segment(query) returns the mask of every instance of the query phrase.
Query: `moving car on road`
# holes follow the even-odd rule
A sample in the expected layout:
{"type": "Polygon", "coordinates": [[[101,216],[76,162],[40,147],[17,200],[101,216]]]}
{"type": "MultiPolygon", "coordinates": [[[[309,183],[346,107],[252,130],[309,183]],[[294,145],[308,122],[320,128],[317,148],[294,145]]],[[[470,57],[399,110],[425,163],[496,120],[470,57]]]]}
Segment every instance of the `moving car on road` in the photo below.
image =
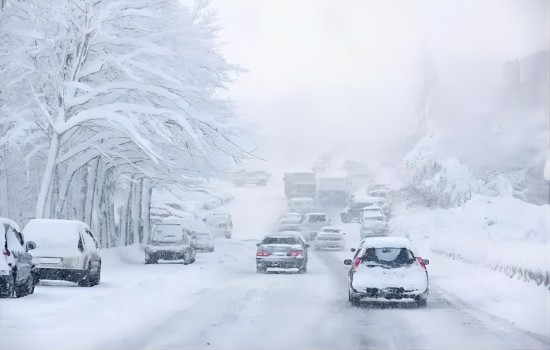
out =
{"type": "Polygon", "coordinates": [[[366,211],[363,216],[361,223],[360,230],[360,235],[361,239],[368,237],[379,236],[383,236],[387,234],[389,229],[389,225],[387,221],[387,217],[382,213],[378,211],[366,211]]]}
{"type": "Polygon", "coordinates": [[[196,245],[188,230],[181,223],[165,223],[154,225],[151,234],[145,247],[145,264],[156,264],[160,259],[165,260],[183,260],[183,264],[189,264],[195,262],[196,249],[196,245]]]}
{"type": "Polygon", "coordinates": [[[310,246],[297,234],[285,232],[264,237],[262,241],[257,244],[256,261],[256,268],[258,273],[266,273],[268,268],[297,269],[299,273],[305,273],[307,270],[308,257],[307,248],[310,246]]]}
{"type": "Polygon", "coordinates": [[[0,218],[0,298],[10,297],[15,293],[15,297],[21,297],[34,293],[34,283],[32,257],[28,252],[36,247],[34,242],[29,241],[25,244],[23,236],[17,224],[9,219],[0,218]]]}
{"type": "Polygon", "coordinates": [[[23,231],[24,236],[37,244],[34,252],[32,261],[35,266],[35,282],[41,279],[48,280],[62,280],[76,283],[80,286],[91,287],[100,283],[101,271],[101,260],[98,241],[87,225],[83,222],[72,220],[33,219],[28,222],[23,231]]]}
{"type": "Polygon", "coordinates": [[[355,307],[362,301],[372,301],[381,302],[394,301],[415,302],[418,307],[425,307],[427,303],[429,282],[426,266],[430,260],[423,259],[414,252],[409,240],[403,237],[377,237],[362,240],[357,249],[352,249],[355,253],[354,260],[348,259],[343,262],[351,266],[348,276],[348,288],[349,300],[355,307]]]}
{"type": "Polygon", "coordinates": [[[211,230],[214,235],[222,235],[227,238],[231,238],[232,236],[233,225],[232,218],[230,213],[224,210],[219,209],[212,211],[206,216],[205,221],[209,226],[211,230]]]}
{"type": "Polygon", "coordinates": [[[345,245],[344,236],[345,234],[340,228],[328,226],[321,229],[316,238],[315,247],[316,250],[331,250],[335,249],[340,250],[345,250],[345,245]]]}

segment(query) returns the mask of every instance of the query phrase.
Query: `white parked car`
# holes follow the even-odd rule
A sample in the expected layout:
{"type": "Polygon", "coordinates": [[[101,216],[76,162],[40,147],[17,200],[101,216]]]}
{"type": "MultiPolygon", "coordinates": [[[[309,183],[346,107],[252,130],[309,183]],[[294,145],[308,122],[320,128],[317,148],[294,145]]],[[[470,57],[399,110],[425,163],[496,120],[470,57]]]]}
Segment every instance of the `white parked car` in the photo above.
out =
{"type": "Polygon", "coordinates": [[[355,307],[362,301],[370,301],[383,302],[392,301],[415,302],[418,307],[426,307],[429,287],[428,273],[426,267],[430,261],[426,259],[422,259],[413,249],[409,240],[403,237],[376,237],[362,240],[357,249],[352,249],[355,253],[353,260],[348,259],[343,262],[351,266],[348,276],[348,288],[349,300],[355,307]]]}
{"type": "Polygon", "coordinates": [[[36,280],[63,280],[77,283],[81,286],[91,287],[100,283],[101,271],[101,258],[99,254],[99,243],[87,225],[83,222],[72,220],[33,219],[28,222],[23,231],[25,238],[36,243],[32,261],[35,266],[35,274],[36,280]]]}
{"type": "Polygon", "coordinates": [[[210,228],[202,221],[193,217],[194,218],[189,218],[173,219],[165,221],[165,223],[178,223],[182,225],[186,230],[188,230],[191,236],[195,241],[196,251],[204,251],[213,252],[215,249],[215,240],[210,228]]]}
{"type": "Polygon", "coordinates": [[[155,264],[160,260],[183,260],[183,264],[189,264],[195,262],[196,248],[194,240],[187,229],[180,223],[164,223],[154,225],[145,248],[145,264],[155,264]]]}
{"type": "Polygon", "coordinates": [[[345,234],[340,228],[328,226],[321,229],[317,236],[314,248],[317,250],[331,250],[335,249],[340,250],[345,250],[345,243],[344,236],[345,234]]]}
{"type": "Polygon", "coordinates": [[[224,210],[214,210],[209,213],[205,218],[205,222],[210,228],[213,234],[218,235],[222,235],[227,238],[231,238],[232,236],[233,225],[232,220],[230,213],[224,210]]]}

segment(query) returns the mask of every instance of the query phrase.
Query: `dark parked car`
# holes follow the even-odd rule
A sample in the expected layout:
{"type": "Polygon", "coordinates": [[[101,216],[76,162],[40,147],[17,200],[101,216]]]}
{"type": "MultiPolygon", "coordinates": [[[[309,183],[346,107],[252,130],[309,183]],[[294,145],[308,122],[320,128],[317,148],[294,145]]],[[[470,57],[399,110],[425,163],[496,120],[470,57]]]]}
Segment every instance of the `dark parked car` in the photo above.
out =
{"type": "Polygon", "coordinates": [[[195,239],[185,227],[180,223],[162,223],[154,226],[150,237],[145,248],[145,264],[155,264],[160,260],[183,260],[183,264],[189,264],[195,262],[196,250],[196,244],[195,239]]]}
{"type": "Polygon", "coordinates": [[[0,298],[11,297],[14,293],[17,298],[34,293],[34,275],[32,260],[32,256],[28,252],[36,247],[35,242],[28,242],[25,244],[23,236],[17,224],[9,219],[0,218],[0,248],[1,252],[0,257],[0,298]]]}

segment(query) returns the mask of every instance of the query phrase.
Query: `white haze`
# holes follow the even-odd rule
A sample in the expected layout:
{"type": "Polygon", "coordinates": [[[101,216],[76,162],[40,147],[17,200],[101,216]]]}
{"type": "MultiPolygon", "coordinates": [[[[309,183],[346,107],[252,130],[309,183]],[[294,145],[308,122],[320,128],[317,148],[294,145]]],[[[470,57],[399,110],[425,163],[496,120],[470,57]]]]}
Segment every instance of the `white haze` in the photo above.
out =
{"type": "MultiPolygon", "coordinates": [[[[236,101],[243,116],[259,127],[262,152],[271,160],[295,163],[310,161],[324,151],[337,151],[357,158],[399,161],[415,142],[428,131],[436,131],[447,137],[449,145],[470,156],[476,155],[478,147],[487,147],[487,135],[500,116],[486,106],[499,92],[498,87],[504,85],[503,62],[548,49],[548,1],[373,1],[299,0],[215,0],[213,4],[217,9],[222,28],[219,34],[224,44],[222,49],[229,61],[237,63],[249,71],[240,75],[229,93],[236,101]],[[425,102],[424,89],[435,81],[438,85],[441,107],[427,122],[422,122],[419,110],[425,102]]],[[[542,123],[543,134],[534,140],[537,147],[545,149],[547,141],[545,116],[537,115],[534,122],[542,123]]],[[[503,118],[511,129],[515,129],[512,118],[503,118]]]]}

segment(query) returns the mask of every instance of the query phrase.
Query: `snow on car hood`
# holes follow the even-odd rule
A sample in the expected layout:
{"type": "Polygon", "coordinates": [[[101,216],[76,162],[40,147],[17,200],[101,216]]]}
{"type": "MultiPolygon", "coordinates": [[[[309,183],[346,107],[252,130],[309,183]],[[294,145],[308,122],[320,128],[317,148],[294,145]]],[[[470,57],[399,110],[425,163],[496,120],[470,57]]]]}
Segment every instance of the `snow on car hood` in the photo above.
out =
{"type": "Polygon", "coordinates": [[[381,266],[369,267],[362,263],[357,269],[353,276],[353,288],[359,291],[369,288],[376,288],[381,289],[394,287],[399,288],[403,288],[406,290],[414,290],[423,291],[427,289],[428,283],[426,272],[416,263],[396,268],[386,268],[381,266]]]}

